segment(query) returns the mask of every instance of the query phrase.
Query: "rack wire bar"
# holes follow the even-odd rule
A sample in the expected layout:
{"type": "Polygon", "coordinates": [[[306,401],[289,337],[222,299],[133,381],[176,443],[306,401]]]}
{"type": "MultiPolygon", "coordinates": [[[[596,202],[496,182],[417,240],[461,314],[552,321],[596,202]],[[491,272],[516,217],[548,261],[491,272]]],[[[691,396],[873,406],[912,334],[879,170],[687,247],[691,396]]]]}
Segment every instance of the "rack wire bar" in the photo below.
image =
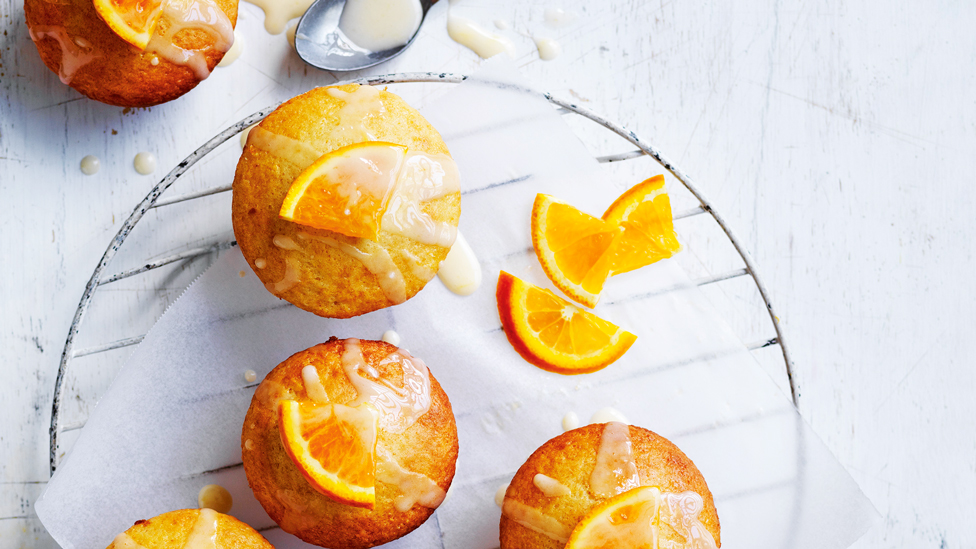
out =
{"type": "MultiPolygon", "coordinates": [[[[105,271],[130,233],[148,210],[229,191],[232,186],[226,185],[160,200],[161,195],[198,162],[220,145],[261,120],[278,107],[276,103],[242,119],[203,144],[166,175],[132,211],[108,246],[86,285],[68,332],[56,377],[50,428],[50,469],[52,476],[58,465],[58,442],[61,432],[83,428],[86,420],[60,426],[60,410],[65,388],[64,380],[71,359],[138,344],[146,336],[140,335],[86,348],[75,349],[74,344],[82,323],[99,286],[137,275],[179,261],[231,248],[237,242],[230,241],[194,248],[147,263],[140,267],[105,276],[105,271]]],[[[707,213],[718,223],[745,263],[745,267],[694,281],[698,286],[747,275],[752,277],[759,291],[776,332],[776,337],[748,345],[750,350],[779,345],[782,352],[793,403],[797,402],[790,356],[783,342],[782,331],[763,283],[750,256],[725,222],[687,175],[677,168],[657,149],[641,140],[632,132],[586,109],[547,94],[540,94],[557,108],[561,114],[575,113],[605,127],[637,146],[638,150],[597,157],[600,163],[611,163],[649,155],[679,180],[698,201],[700,205],[673,215],[675,220],[707,213]]],[[[337,85],[355,83],[369,85],[412,83],[461,83],[469,77],[445,73],[402,73],[361,78],[338,83],[337,85]]],[[[519,88],[525,92],[537,94],[534,90],[519,88]]]]}

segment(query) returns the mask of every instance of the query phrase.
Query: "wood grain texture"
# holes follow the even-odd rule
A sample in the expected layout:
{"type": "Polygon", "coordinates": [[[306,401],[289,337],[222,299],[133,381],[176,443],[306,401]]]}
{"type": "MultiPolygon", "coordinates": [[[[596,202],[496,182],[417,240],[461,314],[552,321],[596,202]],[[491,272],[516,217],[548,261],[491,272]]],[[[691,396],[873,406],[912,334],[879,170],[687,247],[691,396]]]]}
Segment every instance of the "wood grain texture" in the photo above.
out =
{"type": "MultiPolygon", "coordinates": [[[[554,61],[540,62],[529,37],[509,32],[518,47],[517,64],[537,86],[619,121],[663,150],[693,176],[745,242],[759,264],[781,316],[795,360],[801,411],[885,517],[854,547],[966,547],[976,539],[976,525],[968,515],[976,496],[976,380],[970,357],[976,355],[976,294],[969,284],[976,266],[970,234],[976,229],[976,32],[976,3],[946,1],[923,6],[903,0],[865,2],[774,0],[731,2],[617,0],[592,4],[581,0],[490,3],[464,0],[456,8],[487,26],[497,17],[511,22],[516,32],[557,37],[565,52],[554,61]],[[578,22],[560,30],[543,26],[543,8],[556,5],[584,15],[578,22]]],[[[5,547],[53,547],[30,508],[47,478],[47,430],[55,372],[70,319],[96,261],[132,207],[167,170],[215,133],[259,108],[342,77],[306,67],[262,27],[260,11],[243,4],[240,25],[246,40],[243,57],[179,100],[146,110],[126,110],[94,103],[67,88],[42,63],[27,34],[20,0],[0,0],[0,245],[4,282],[0,287],[0,542],[5,547]],[[131,160],[141,149],[155,152],[161,168],[151,176],[136,175],[131,160]],[[101,157],[102,169],[96,176],[82,176],[77,163],[88,153],[101,157]]],[[[155,278],[134,278],[104,288],[78,347],[143,333],[208,261],[178,264],[155,278]]],[[[154,210],[114,265],[117,271],[176,248],[203,245],[190,235],[219,233],[226,225],[227,197],[204,198],[213,210],[154,210]]],[[[397,60],[360,74],[418,71],[474,72],[481,60],[446,37],[446,2],[436,4],[414,46],[397,60]]],[[[79,359],[67,381],[65,421],[82,420],[109,383],[127,350],[79,359]]],[[[181,182],[180,193],[227,183],[239,149],[231,142],[205,167],[181,182]]],[[[722,236],[698,229],[690,219],[676,226],[703,239],[697,255],[685,258],[688,270],[722,268],[722,236]]],[[[709,289],[731,314],[751,297],[745,285],[709,289]]],[[[597,135],[587,145],[600,154],[628,149],[621,141],[597,135]]],[[[761,316],[741,318],[743,333],[763,335],[761,316]]],[[[608,167],[619,178],[635,177],[647,164],[608,167]]],[[[424,87],[407,99],[420,103],[437,91],[424,87]]]]}

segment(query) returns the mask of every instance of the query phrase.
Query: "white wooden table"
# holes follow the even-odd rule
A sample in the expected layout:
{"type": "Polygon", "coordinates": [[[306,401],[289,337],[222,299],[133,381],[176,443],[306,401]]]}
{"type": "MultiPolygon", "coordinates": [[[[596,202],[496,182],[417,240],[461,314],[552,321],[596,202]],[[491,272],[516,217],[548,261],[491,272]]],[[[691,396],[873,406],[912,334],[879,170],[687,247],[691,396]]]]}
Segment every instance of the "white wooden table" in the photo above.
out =
{"type": "MultiPolygon", "coordinates": [[[[517,63],[535,85],[621,122],[665,151],[695,178],[751,250],[770,289],[794,357],[800,410],[875,504],[884,519],[854,547],[958,547],[976,544],[976,398],[971,356],[976,355],[976,294],[969,285],[976,263],[970,236],[976,225],[976,3],[960,2],[924,7],[902,0],[863,3],[747,0],[743,2],[507,2],[503,5],[464,0],[457,7],[484,25],[503,18],[518,32],[557,37],[565,53],[554,61],[540,62],[530,39],[509,30],[518,47],[517,63]],[[583,16],[575,24],[555,31],[542,25],[545,7],[561,7],[583,16]]],[[[146,110],[125,110],[94,103],[65,87],[43,66],[28,36],[20,0],[0,0],[0,256],[3,278],[0,295],[0,544],[4,547],[54,546],[30,509],[48,477],[48,424],[55,376],[65,335],[86,281],[121,221],[164,173],[216,132],[264,106],[338,77],[306,67],[292,54],[272,55],[261,45],[285,39],[266,35],[258,9],[246,4],[240,26],[246,39],[243,57],[179,101],[146,110]],[[139,176],[132,167],[132,157],[142,149],[156,153],[160,168],[151,176],[139,176]],[[77,167],[87,153],[101,157],[102,172],[86,178],[77,167]]],[[[416,44],[400,58],[363,74],[415,71],[474,72],[481,60],[446,37],[446,2],[434,7],[416,44]]],[[[66,398],[84,409],[106,386],[112,375],[91,363],[70,380],[66,398]]],[[[119,292],[152,292],[174,298],[189,281],[176,276],[164,287],[121,286],[119,292]]],[[[119,308],[115,324],[148,322],[162,312],[119,308]]],[[[166,238],[191,238],[198,226],[168,223],[166,238]]],[[[88,342],[111,340],[110,329],[95,328],[88,342]]]]}

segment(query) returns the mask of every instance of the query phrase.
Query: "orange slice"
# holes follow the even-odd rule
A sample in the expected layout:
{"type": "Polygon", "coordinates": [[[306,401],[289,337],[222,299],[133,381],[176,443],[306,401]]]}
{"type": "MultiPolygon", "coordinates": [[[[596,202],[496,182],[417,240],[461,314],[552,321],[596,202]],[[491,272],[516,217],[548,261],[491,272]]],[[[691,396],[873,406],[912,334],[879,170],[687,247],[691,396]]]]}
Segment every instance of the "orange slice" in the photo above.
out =
{"type": "Polygon", "coordinates": [[[141,50],[145,50],[159,20],[162,10],[163,0],[93,0],[94,6],[98,14],[115,34],[130,44],[141,50]]]}
{"type": "Polygon", "coordinates": [[[588,312],[577,307],[548,290],[527,283],[501,270],[496,290],[496,299],[502,325],[508,339],[518,353],[527,361],[543,369],[560,374],[581,374],[600,370],[620,358],[636,340],[636,336],[588,312]]]}
{"type": "Polygon", "coordinates": [[[623,231],[614,241],[607,251],[609,262],[607,268],[612,276],[628,272],[672,256],[680,247],[673,225],[672,214],[669,198],[664,188],[664,177],[659,175],[648,179],[630,189],[617,198],[603,215],[603,220],[611,224],[622,227],[623,231]]]}
{"type": "Polygon", "coordinates": [[[353,407],[337,404],[322,405],[291,400],[284,400],[279,403],[279,430],[284,449],[303,475],[316,490],[340,503],[372,509],[375,501],[375,463],[378,416],[369,405],[353,407]]]}
{"type": "Polygon", "coordinates": [[[658,488],[644,486],[622,493],[597,505],[576,525],[565,549],[614,549],[623,547],[637,549],[656,549],[658,545],[657,519],[662,494],[658,488]]]}
{"type": "Polygon", "coordinates": [[[325,154],[301,173],[292,184],[285,198],[279,213],[281,218],[311,227],[328,230],[349,236],[376,240],[379,233],[380,223],[389,203],[407,150],[405,146],[384,142],[370,141],[347,146],[325,154]]]}
{"type": "Polygon", "coordinates": [[[589,215],[548,195],[538,194],[534,202],[531,220],[531,233],[534,249],[543,269],[554,285],[575,301],[592,308],[596,305],[608,274],[607,261],[600,261],[620,230],[613,224],[589,215]]]}

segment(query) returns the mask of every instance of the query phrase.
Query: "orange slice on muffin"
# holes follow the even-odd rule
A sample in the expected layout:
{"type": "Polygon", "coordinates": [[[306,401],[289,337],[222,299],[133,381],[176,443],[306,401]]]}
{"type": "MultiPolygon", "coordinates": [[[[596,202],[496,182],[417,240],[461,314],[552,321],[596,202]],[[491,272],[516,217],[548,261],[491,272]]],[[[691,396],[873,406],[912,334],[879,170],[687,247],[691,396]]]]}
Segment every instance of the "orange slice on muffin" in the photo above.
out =
{"type": "Polygon", "coordinates": [[[591,308],[597,304],[606,279],[611,276],[637,269],[673,255],[679,248],[673,225],[669,199],[664,189],[664,176],[655,176],[635,186],[620,196],[600,218],[593,217],[548,195],[538,194],[534,203],[531,220],[531,232],[534,249],[543,269],[554,285],[575,301],[591,308]]]}
{"type": "Polygon", "coordinates": [[[661,493],[658,488],[645,486],[633,489],[602,502],[593,508],[575,527],[565,549],[613,549],[621,547],[654,549],[658,547],[658,532],[657,528],[658,512],[661,500],[661,493]]]}
{"type": "Polygon", "coordinates": [[[115,34],[130,44],[141,50],[145,50],[159,20],[162,10],[163,4],[162,0],[93,0],[94,6],[98,14],[115,34]]]}
{"type": "Polygon", "coordinates": [[[379,233],[380,223],[388,205],[408,148],[394,143],[371,141],[350,145],[325,154],[300,174],[291,185],[278,214],[281,218],[311,227],[328,230],[349,236],[376,240],[379,233]]]}
{"type": "Polygon", "coordinates": [[[593,314],[577,307],[548,290],[527,283],[502,270],[499,276],[496,292],[497,305],[503,328],[510,343],[525,360],[545,370],[563,374],[581,374],[600,370],[620,358],[636,340],[636,336],[593,314]]]}
{"type": "Polygon", "coordinates": [[[375,470],[378,415],[369,404],[353,407],[338,404],[319,404],[285,400],[279,403],[279,427],[282,443],[288,455],[315,490],[340,503],[372,509],[375,502],[375,470]]]}

